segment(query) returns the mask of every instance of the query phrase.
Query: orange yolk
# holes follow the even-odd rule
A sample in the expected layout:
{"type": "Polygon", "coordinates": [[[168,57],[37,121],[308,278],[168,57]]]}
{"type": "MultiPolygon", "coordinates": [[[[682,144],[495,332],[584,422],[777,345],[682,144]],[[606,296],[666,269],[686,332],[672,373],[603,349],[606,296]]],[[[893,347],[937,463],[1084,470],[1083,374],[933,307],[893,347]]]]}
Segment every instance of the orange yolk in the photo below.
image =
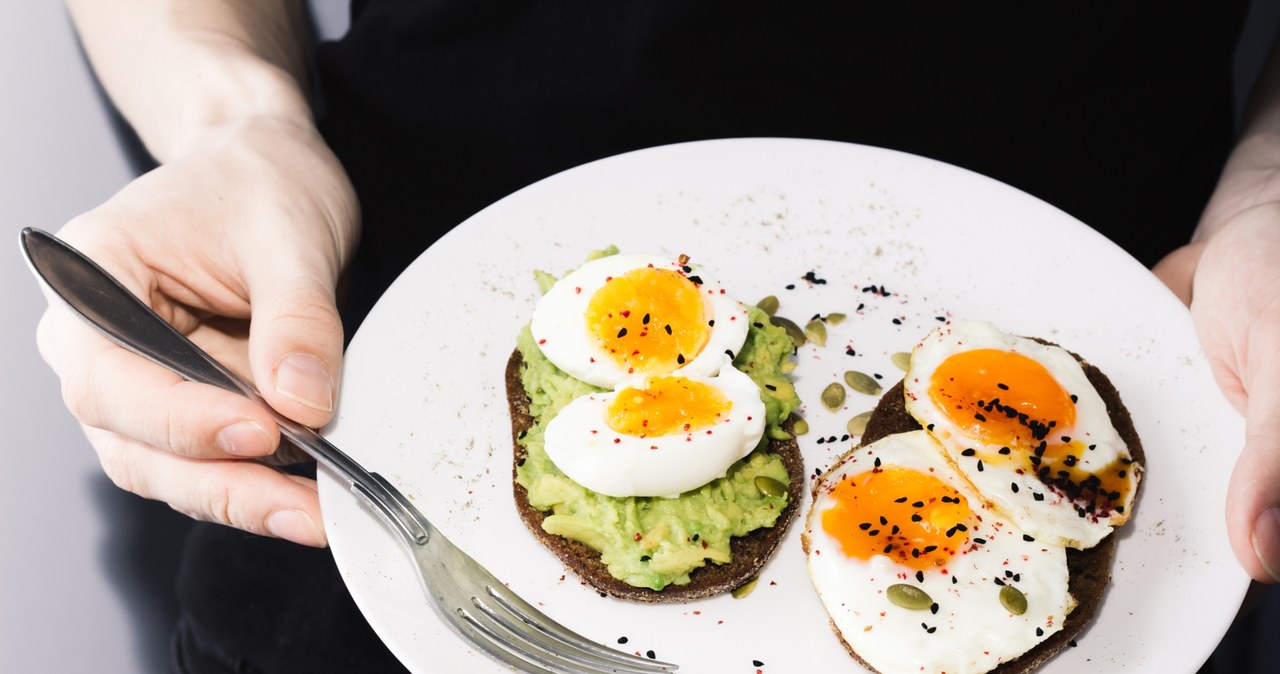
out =
{"type": "Polygon", "coordinates": [[[978,349],[952,354],[936,369],[930,382],[929,395],[934,404],[963,435],[987,446],[978,457],[987,464],[1013,464],[1018,468],[1037,475],[1043,482],[1056,485],[1069,497],[1080,503],[1080,514],[1111,510],[1123,501],[1131,486],[1125,462],[1118,462],[1091,473],[1078,465],[1090,449],[1085,441],[1069,437],[1077,419],[1075,399],[1040,362],[1021,354],[995,349],[978,349]]]}
{"type": "Polygon", "coordinates": [[[649,381],[648,389],[626,388],[619,390],[606,412],[606,423],[613,431],[635,437],[659,436],[699,430],[713,425],[731,409],[732,403],[717,389],[703,383],[679,377],[659,377],[649,381]]]}
{"type": "Polygon", "coordinates": [[[629,372],[654,374],[670,372],[682,366],[700,353],[708,341],[710,330],[698,286],[677,272],[645,266],[608,280],[591,296],[585,316],[588,330],[614,361],[629,372]]]}
{"type": "Polygon", "coordinates": [[[824,531],[840,542],[844,555],[866,560],[875,555],[888,555],[900,564],[921,571],[942,567],[968,543],[968,522],[973,515],[964,496],[936,477],[913,469],[893,466],[862,473],[842,480],[830,492],[836,504],[821,514],[824,531]]]}

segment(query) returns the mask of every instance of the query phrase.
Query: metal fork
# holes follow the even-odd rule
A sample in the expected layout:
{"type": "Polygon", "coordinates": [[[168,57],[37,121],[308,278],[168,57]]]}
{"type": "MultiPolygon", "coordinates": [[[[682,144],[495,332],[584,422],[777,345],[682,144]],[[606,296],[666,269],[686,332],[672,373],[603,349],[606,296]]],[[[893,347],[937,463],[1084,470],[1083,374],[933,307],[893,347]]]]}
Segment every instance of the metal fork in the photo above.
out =
{"type": "Polygon", "coordinates": [[[595,643],[555,622],[515,594],[477,562],[446,539],[391,483],[377,473],[370,472],[308,427],[298,424],[272,410],[253,386],[226,368],[162,319],[101,267],[53,235],[28,227],[21,234],[23,252],[36,275],[75,312],[116,343],[192,381],[208,384],[249,397],[273,413],[284,436],[351,485],[351,490],[407,545],[434,609],[452,629],[484,653],[516,669],[534,673],[555,672],[584,673],[615,672],[638,674],[675,671],[677,665],[629,655],[595,643]]]}

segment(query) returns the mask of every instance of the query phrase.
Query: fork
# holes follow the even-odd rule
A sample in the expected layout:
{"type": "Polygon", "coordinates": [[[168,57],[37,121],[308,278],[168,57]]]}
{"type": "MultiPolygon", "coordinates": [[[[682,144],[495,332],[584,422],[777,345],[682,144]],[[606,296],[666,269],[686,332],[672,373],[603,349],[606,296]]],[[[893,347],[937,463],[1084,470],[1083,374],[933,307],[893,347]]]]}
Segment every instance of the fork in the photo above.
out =
{"type": "Polygon", "coordinates": [[[591,673],[610,672],[641,674],[676,671],[677,665],[623,653],[589,640],[554,621],[514,593],[476,561],[445,538],[396,487],[380,475],[367,470],[313,430],[275,412],[252,385],[228,369],[172,327],[97,264],[55,236],[31,227],[21,231],[23,253],[36,275],[75,312],[117,344],[192,381],[216,386],[258,402],[273,414],[284,436],[350,485],[352,492],[407,546],[432,605],[448,626],[480,651],[515,669],[536,673],[591,673]]]}

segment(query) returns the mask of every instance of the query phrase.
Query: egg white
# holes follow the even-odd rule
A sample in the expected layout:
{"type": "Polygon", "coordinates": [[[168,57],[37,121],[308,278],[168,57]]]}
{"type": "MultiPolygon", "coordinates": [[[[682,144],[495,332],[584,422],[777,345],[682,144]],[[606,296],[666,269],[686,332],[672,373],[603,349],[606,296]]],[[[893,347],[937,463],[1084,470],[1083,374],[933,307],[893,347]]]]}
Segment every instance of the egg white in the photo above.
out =
{"type": "Polygon", "coordinates": [[[936,443],[923,431],[890,436],[845,455],[817,484],[805,531],[808,568],[813,582],[837,630],[858,656],[880,672],[978,674],[1019,656],[1060,629],[1075,603],[1068,591],[1068,572],[1064,547],[1025,539],[1021,529],[989,509],[966,481],[947,463],[936,443]],[[943,569],[927,571],[919,582],[916,571],[880,554],[866,561],[844,555],[839,542],[824,531],[820,515],[835,504],[829,490],[844,478],[874,469],[877,458],[884,467],[894,465],[929,473],[962,493],[977,516],[969,526],[970,543],[976,538],[986,540],[956,555],[943,569]],[[908,583],[925,591],[939,609],[907,610],[890,602],[885,593],[890,584],[908,583]],[[1022,591],[1029,606],[1023,615],[1013,615],[1001,605],[997,579],[1022,591]]]}
{"type": "Polygon", "coordinates": [[[1131,458],[1130,452],[1111,422],[1104,401],[1090,383],[1078,361],[1064,349],[1004,333],[988,322],[954,321],[949,325],[937,327],[914,349],[904,385],[907,411],[943,445],[952,464],[1003,513],[1036,537],[1081,549],[1091,548],[1128,519],[1141,469],[1136,463],[1129,473],[1130,488],[1124,501],[1125,511],[1104,517],[1080,516],[1073,502],[1055,488],[1042,482],[1033,472],[1016,470],[1017,465],[979,464],[980,455],[994,456],[1000,447],[988,445],[958,429],[934,404],[927,391],[934,372],[948,357],[963,350],[996,349],[1014,352],[1031,358],[1043,365],[1066,391],[1077,396],[1075,428],[1054,428],[1053,436],[1066,435],[1095,448],[1081,453],[1079,467],[1093,473],[1123,457],[1131,458]],[[976,449],[976,456],[964,456],[965,449],[976,449]]]}
{"type": "MultiPolygon", "coordinates": [[[[747,375],[726,364],[716,377],[684,375],[689,379],[719,390],[732,405],[728,413],[708,428],[661,436],[637,437],[613,431],[606,423],[606,411],[618,392],[611,391],[579,397],[566,406],[548,423],[545,434],[545,448],[549,457],[564,474],[591,491],[615,497],[644,496],[673,497],[724,476],[733,464],[751,452],[761,440],[765,427],[765,407],[756,383],[747,375]]],[[[637,388],[643,389],[647,380],[635,382],[637,388]]]]}
{"type": "MultiPolygon", "coordinates": [[[[608,278],[621,276],[632,270],[649,266],[676,271],[682,269],[678,261],[651,256],[631,255],[613,255],[588,262],[558,281],[536,304],[530,329],[543,354],[561,370],[576,378],[599,387],[613,389],[634,376],[618,365],[589,333],[586,316],[591,298],[608,278]]],[[[702,351],[674,372],[678,374],[711,376],[733,360],[745,341],[749,327],[746,307],[723,292],[718,284],[699,270],[701,296],[707,320],[714,322],[706,345],[702,351]]]]}

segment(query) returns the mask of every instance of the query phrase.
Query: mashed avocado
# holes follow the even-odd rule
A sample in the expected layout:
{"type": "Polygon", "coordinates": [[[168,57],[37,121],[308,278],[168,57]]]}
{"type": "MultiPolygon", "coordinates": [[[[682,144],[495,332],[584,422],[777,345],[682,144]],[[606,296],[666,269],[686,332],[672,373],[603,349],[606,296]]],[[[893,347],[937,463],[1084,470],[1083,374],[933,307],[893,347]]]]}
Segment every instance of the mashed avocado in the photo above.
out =
{"type": "Polygon", "coordinates": [[[563,475],[545,454],[543,434],[546,424],[572,399],[599,389],[570,376],[555,367],[539,350],[526,326],[517,342],[525,364],[520,379],[531,400],[530,411],[536,422],[521,441],[527,451],[527,460],[517,468],[516,481],[527,490],[531,506],[552,513],[543,521],[545,531],[581,542],[598,551],[612,576],[632,585],[660,590],[669,584],[688,584],[690,572],[710,561],[723,564],[730,561],[730,538],[773,525],[787,503],[788,496],[766,496],[754,485],[755,477],[765,475],[788,485],[790,479],[780,457],[765,451],[770,437],[781,439],[789,437],[780,425],[800,403],[793,387],[781,370],[795,347],[785,331],[770,324],[767,315],[752,306],[750,313],[751,327],[745,343],[733,363],[759,384],[767,413],[767,430],[756,450],[732,466],[726,476],[675,498],[649,497],[614,498],[591,492],[563,475]]]}

